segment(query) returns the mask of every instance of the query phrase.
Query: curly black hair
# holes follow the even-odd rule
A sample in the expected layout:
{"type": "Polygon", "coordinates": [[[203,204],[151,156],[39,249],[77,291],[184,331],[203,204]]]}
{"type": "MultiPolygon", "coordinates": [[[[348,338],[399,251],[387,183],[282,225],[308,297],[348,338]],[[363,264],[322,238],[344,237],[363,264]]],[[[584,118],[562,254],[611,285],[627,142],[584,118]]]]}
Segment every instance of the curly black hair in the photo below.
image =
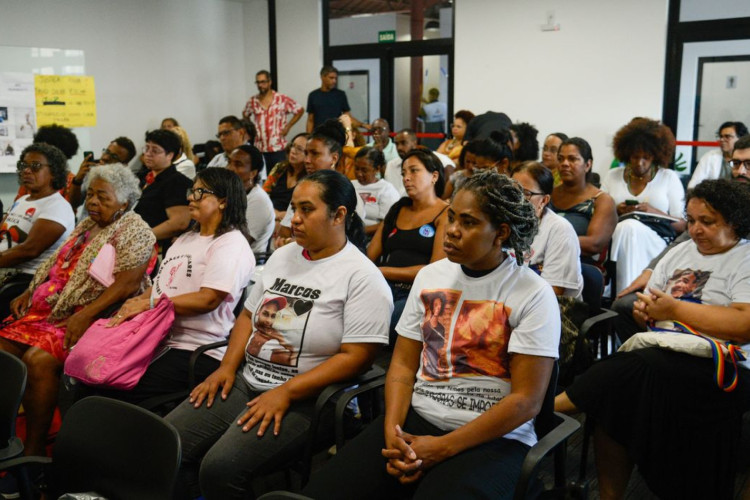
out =
{"type": "Polygon", "coordinates": [[[750,206],[750,186],[743,183],[726,179],[718,179],[714,180],[705,180],[686,192],[686,205],[693,199],[701,199],[714,210],[720,213],[724,219],[732,228],[737,238],[746,239],[750,233],[750,214],[748,210],[750,206]]]}
{"type": "Polygon", "coordinates": [[[462,184],[457,193],[466,190],[472,192],[476,198],[481,210],[485,213],[494,227],[499,228],[501,224],[508,224],[511,234],[504,244],[514,250],[518,264],[522,266],[525,253],[529,251],[533,240],[538,231],[538,220],[535,213],[535,209],[525,197],[519,184],[506,176],[491,170],[485,170],[472,175],[462,184]]]}
{"type": "Polygon", "coordinates": [[[70,129],[61,125],[53,124],[39,127],[33,139],[33,143],[45,143],[54,146],[60,150],[69,161],[77,152],[79,148],[79,144],[76,136],[70,129]]]}
{"type": "Polygon", "coordinates": [[[655,166],[668,167],[673,160],[675,147],[675,138],[670,128],[656,120],[638,117],[634,119],[618,130],[613,140],[614,156],[626,164],[634,154],[641,152],[652,155],[655,166]]]}
{"type": "Polygon", "coordinates": [[[67,183],[68,168],[66,155],[60,149],[47,143],[32,143],[23,150],[20,157],[23,162],[26,153],[38,153],[43,155],[48,162],[50,171],[52,175],[52,180],[51,184],[53,189],[59,190],[65,187],[67,183]]]}
{"type": "Polygon", "coordinates": [[[526,161],[537,160],[539,156],[538,130],[532,125],[523,121],[522,123],[516,123],[510,126],[510,130],[514,131],[519,141],[519,147],[514,153],[514,159],[517,161],[526,161]]]}

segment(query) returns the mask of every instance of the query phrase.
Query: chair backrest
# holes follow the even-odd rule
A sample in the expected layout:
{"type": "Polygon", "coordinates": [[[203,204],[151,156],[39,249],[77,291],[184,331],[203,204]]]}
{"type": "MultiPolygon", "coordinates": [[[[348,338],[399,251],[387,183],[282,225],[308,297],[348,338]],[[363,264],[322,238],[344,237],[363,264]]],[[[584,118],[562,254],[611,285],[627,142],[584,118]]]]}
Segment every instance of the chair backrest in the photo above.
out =
{"type": "Polygon", "coordinates": [[[557,383],[559,371],[559,366],[557,361],[555,361],[553,367],[550,377],[549,385],[545,394],[541,409],[534,422],[535,429],[538,439],[540,439],[554,428],[557,424],[554,413],[554,402],[557,390],[557,383]]]}
{"type": "Polygon", "coordinates": [[[15,427],[17,415],[25,389],[27,377],[27,370],[25,364],[18,358],[4,351],[0,351],[0,384],[2,384],[2,390],[0,390],[0,450],[9,445],[10,440],[15,437],[15,427]]]}
{"type": "Polygon", "coordinates": [[[583,300],[594,314],[598,313],[601,307],[604,284],[604,280],[602,272],[596,267],[590,264],[581,263],[581,268],[583,280],[583,285],[582,296],[583,300]]]}
{"type": "Polygon", "coordinates": [[[103,397],[93,396],[79,401],[70,408],[58,434],[53,454],[53,468],[51,484],[55,498],[65,492],[95,491],[109,499],[158,499],[171,498],[181,456],[179,435],[173,426],[154,414],[131,404],[103,397]]]}

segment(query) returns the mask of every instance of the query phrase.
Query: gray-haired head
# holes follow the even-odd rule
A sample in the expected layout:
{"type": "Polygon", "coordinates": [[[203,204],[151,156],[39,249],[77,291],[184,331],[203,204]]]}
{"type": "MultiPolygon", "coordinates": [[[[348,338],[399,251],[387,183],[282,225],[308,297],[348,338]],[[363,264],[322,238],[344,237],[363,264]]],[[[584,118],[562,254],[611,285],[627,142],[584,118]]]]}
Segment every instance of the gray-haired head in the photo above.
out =
{"type": "Polygon", "coordinates": [[[96,179],[100,179],[110,184],[114,189],[118,203],[127,203],[127,211],[131,210],[136,202],[140,197],[141,193],[138,180],[129,167],[121,163],[110,164],[98,166],[91,169],[85,179],[82,189],[84,193],[88,190],[89,185],[96,179]]]}

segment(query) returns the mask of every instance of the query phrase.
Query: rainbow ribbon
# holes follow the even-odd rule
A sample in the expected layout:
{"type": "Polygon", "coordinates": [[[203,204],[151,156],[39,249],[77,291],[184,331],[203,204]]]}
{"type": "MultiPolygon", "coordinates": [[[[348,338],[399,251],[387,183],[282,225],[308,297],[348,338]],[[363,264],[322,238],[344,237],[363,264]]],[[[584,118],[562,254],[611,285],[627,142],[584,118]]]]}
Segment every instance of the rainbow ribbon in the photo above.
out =
{"type": "Polygon", "coordinates": [[[711,346],[712,353],[715,369],[715,381],[718,387],[726,392],[732,392],[737,387],[738,381],[738,372],[737,361],[743,361],[746,359],[743,352],[739,346],[730,342],[722,342],[718,340],[702,334],[686,324],[678,321],[673,321],[673,323],[681,332],[695,335],[709,342],[711,346]],[[724,354],[722,350],[722,345],[726,348],[730,357],[733,371],[728,381],[726,379],[727,366],[724,354]]]}

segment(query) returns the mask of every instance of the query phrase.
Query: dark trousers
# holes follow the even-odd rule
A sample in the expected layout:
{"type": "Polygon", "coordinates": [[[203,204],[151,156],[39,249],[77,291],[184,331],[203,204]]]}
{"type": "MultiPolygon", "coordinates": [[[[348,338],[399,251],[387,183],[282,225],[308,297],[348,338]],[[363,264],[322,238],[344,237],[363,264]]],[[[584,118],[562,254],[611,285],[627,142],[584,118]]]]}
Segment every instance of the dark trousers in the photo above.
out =
{"type": "MultiPolygon", "coordinates": [[[[319,500],[405,498],[430,500],[445,499],[512,499],[523,460],[529,447],[517,441],[503,438],[493,440],[463,452],[433,467],[413,485],[403,485],[386,472],[386,459],[380,454],[385,445],[383,428],[384,418],[380,417],[371,424],[356,438],[345,447],[318,472],[314,474],[302,494],[319,500]]],[[[410,409],[403,427],[406,432],[416,435],[443,435],[447,433],[432,425],[410,409]]]]}

